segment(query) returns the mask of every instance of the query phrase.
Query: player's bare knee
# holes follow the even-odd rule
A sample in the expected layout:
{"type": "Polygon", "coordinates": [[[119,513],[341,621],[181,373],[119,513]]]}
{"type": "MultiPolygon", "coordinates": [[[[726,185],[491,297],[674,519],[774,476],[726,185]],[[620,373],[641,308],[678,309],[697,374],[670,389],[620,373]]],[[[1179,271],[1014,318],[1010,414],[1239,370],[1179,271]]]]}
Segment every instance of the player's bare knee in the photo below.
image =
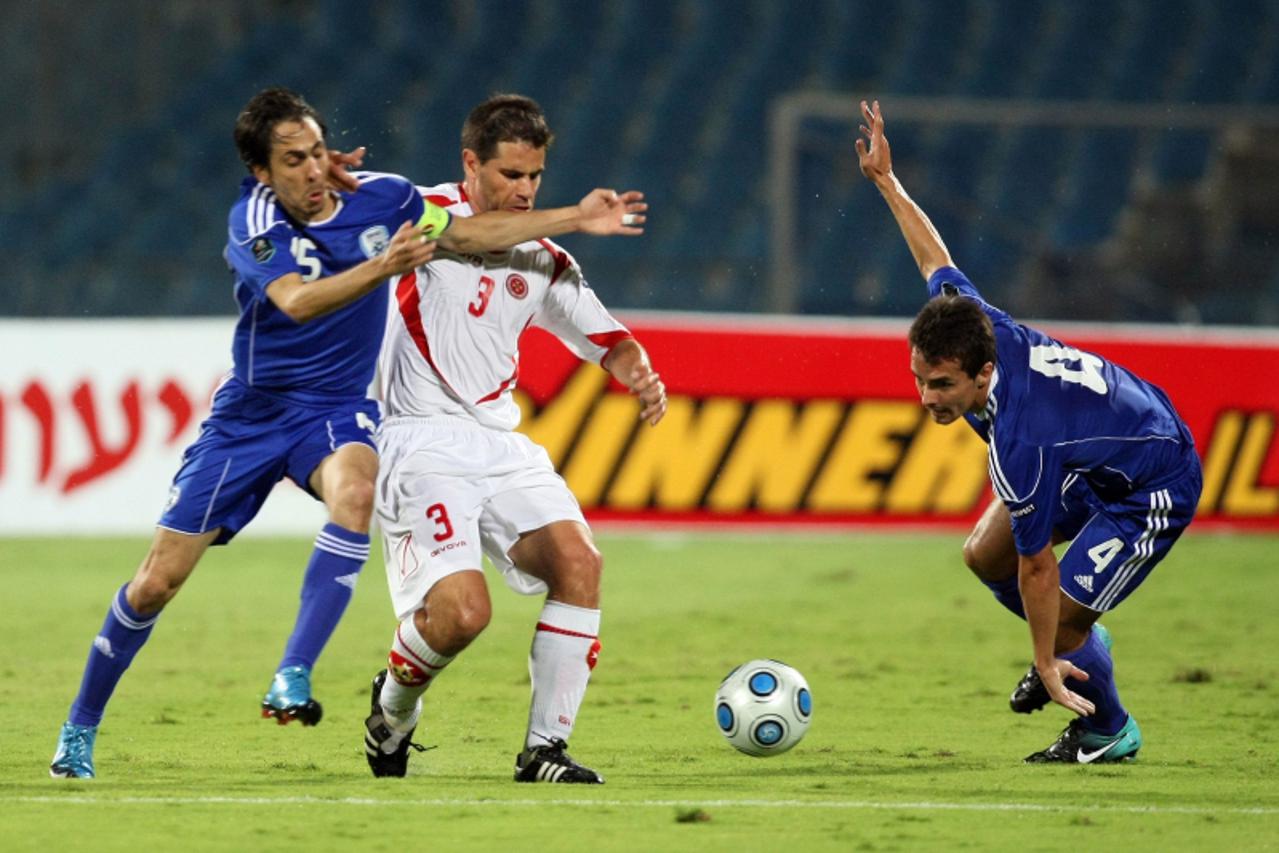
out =
{"type": "Polygon", "coordinates": [[[974,532],[968,536],[962,548],[962,555],[965,565],[976,574],[980,575],[980,569],[981,565],[979,557],[979,551],[976,540],[977,534],[974,532]]]}
{"type": "Polygon", "coordinates": [[[176,595],[182,584],[181,576],[168,571],[162,557],[154,549],[147,557],[126,590],[126,598],[131,608],[141,615],[150,615],[159,611],[176,595]]]}
{"type": "Polygon", "coordinates": [[[367,531],[373,511],[375,487],[373,482],[362,478],[345,478],[336,489],[331,502],[331,513],[334,522],[348,529],[361,532],[367,531]]]}
{"type": "Polygon", "coordinates": [[[458,642],[468,643],[478,637],[487,627],[491,618],[491,604],[486,598],[464,601],[458,606],[452,618],[453,639],[458,642]]]}
{"type": "Polygon", "coordinates": [[[990,560],[987,550],[982,547],[982,537],[978,531],[973,531],[966,540],[962,549],[962,557],[967,568],[980,578],[986,580],[991,572],[990,560]]]}
{"type": "Polygon", "coordinates": [[[603,566],[603,554],[588,540],[583,540],[561,549],[556,558],[553,582],[550,586],[553,597],[566,603],[587,607],[597,607],[603,566]]]}
{"type": "Polygon", "coordinates": [[[486,597],[464,597],[425,613],[425,629],[421,632],[434,650],[442,654],[453,655],[460,653],[486,629],[491,616],[491,607],[486,597]]]}
{"type": "MultiPolygon", "coordinates": [[[[445,584],[432,592],[427,601],[427,606],[416,614],[415,622],[423,636],[427,638],[435,650],[443,654],[457,654],[482,633],[489,623],[491,616],[491,603],[484,585],[445,584]]],[[[460,576],[453,576],[454,581],[460,576]]]]}
{"type": "Polygon", "coordinates": [[[1016,554],[995,553],[983,531],[979,528],[971,533],[963,545],[962,555],[965,565],[982,581],[1001,581],[1013,576],[1017,570],[1016,554]]]}

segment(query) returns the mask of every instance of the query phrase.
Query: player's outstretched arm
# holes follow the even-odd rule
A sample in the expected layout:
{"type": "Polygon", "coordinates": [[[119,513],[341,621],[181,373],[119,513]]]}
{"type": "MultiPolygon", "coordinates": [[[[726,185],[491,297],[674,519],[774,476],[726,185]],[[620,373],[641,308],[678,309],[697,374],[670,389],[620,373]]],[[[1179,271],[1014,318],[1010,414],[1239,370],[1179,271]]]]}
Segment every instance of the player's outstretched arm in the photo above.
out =
{"type": "Polygon", "coordinates": [[[640,400],[642,408],[639,418],[655,426],[666,412],[667,403],[665,387],[660,379],[660,375],[653,370],[647,354],[643,347],[633,339],[626,339],[617,343],[604,361],[604,366],[616,380],[625,386],[640,400]]]}
{"type": "Polygon", "coordinates": [[[637,191],[617,192],[607,189],[595,189],[574,206],[524,212],[506,211],[492,211],[469,217],[455,217],[450,225],[438,238],[440,247],[457,252],[474,252],[502,250],[526,241],[555,236],[576,231],[598,235],[614,235],[635,236],[642,234],[647,204],[643,202],[643,194],[637,191]]]}
{"type": "Polygon", "coordinates": [[[940,235],[921,208],[910,198],[892,171],[891,151],[884,133],[883,115],[877,100],[870,105],[863,100],[860,106],[866,124],[859,128],[865,139],[856,139],[855,145],[861,171],[880,191],[894,216],[922,275],[926,280],[938,269],[945,266],[953,266],[953,262],[940,235]]]}
{"type": "Polygon", "coordinates": [[[405,273],[430,260],[437,244],[425,239],[412,222],[405,222],[396,232],[383,253],[340,273],[305,283],[300,274],[290,273],[271,282],[266,289],[267,296],[284,313],[297,323],[305,323],[355,301],[380,286],[387,278],[405,273]]]}

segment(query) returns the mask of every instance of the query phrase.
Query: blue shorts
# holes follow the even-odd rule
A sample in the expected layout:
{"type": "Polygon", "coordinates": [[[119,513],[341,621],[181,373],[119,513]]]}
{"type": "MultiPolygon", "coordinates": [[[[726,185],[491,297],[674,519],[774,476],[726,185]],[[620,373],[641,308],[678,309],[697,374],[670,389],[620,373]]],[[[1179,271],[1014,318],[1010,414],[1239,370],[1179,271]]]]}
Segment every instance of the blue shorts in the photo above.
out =
{"type": "Polygon", "coordinates": [[[1190,452],[1184,472],[1180,477],[1158,488],[1137,491],[1119,501],[1104,501],[1079,477],[1073,475],[1066,480],[1054,527],[1072,541],[1060,560],[1060,587],[1065,594],[1085,607],[1102,613],[1114,608],[1142,583],[1151,570],[1162,560],[1192,520],[1198,505],[1202,484],[1202,471],[1196,455],[1190,452]]]}
{"type": "Polygon", "coordinates": [[[381,418],[378,402],[366,399],[337,403],[329,407],[304,406],[253,390],[232,377],[216,391],[210,416],[202,423],[199,437],[184,453],[182,464],[174,478],[167,505],[156,525],[179,532],[197,534],[220,528],[215,544],[225,544],[257,514],[277,482],[286,477],[317,498],[307,481],[320,462],[346,444],[360,443],[376,450],[374,436],[381,418]]]}

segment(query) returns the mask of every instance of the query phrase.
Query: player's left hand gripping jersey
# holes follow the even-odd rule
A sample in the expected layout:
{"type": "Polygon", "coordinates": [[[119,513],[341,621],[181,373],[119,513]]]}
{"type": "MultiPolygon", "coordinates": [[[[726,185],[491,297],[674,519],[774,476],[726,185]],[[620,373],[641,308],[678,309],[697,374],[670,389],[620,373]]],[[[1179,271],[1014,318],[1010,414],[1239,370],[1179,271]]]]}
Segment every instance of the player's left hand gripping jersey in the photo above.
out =
{"type": "Polygon", "coordinates": [[[381,253],[397,229],[406,221],[422,222],[426,205],[411,181],[396,175],[359,171],[360,188],[354,193],[338,193],[337,210],[326,220],[308,223],[294,221],[277,202],[273,190],[251,178],[243,180],[240,198],[230,210],[226,258],[235,276],[235,295],[240,312],[233,343],[234,375],[247,386],[304,404],[365,397],[372,378],[385,327],[387,288],[379,287],[354,302],[304,324],[296,323],[270,301],[265,290],[277,278],[297,272],[305,283],[337,274],[381,253]]]}
{"type": "Polygon", "coordinates": [[[1189,457],[1195,453],[1192,436],[1162,389],[1093,353],[1083,352],[1013,320],[1007,313],[986,303],[971,282],[956,268],[945,267],[933,273],[928,282],[930,296],[957,293],[977,301],[991,320],[996,338],[997,362],[984,415],[965,415],[969,423],[989,444],[989,471],[994,492],[1010,509],[1017,548],[1021,554],[1035,554],[1050,542],[1054,507],[1068,475],[1079,475],[1103,502],[1118,501],[1138,490],[1157,488],[1178,478],[1187,470],[1189,457]]]}
{"type": "MultiPolygon", "coordinates": [[[[512,396],[519,370],[519,337],[530,324],[553,333],[579,358],[600,363],[620,340],[631,337],[627,329],[608,313],[584,280],[580,268],[567,252],[547,239],[523,243],[505,252],[465,255],[438,250],[429,263],[395,282],[395,300],[379,371],[381,394],[387,417],[427,417],[441,414],[465,417],[491,428],[513,430],[519,423],[520,411],[512,396]]],[[[473,211],[460,184],[445,184],[420,190],[429,201],[457,216],[471,216],[473,211]]]]}

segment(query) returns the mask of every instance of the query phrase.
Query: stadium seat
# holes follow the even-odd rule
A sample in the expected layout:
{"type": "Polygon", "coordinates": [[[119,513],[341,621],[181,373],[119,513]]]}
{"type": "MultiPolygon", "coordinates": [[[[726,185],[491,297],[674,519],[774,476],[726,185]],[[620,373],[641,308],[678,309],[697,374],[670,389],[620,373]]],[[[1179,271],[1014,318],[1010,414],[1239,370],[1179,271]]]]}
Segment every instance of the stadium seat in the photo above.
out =
{"type": "MultiPolygon", "coordinates": [[[[370,146],[367,166],[431,182],[458,178],[458,129],[468,108],[493,91],[523,91],[542,101],[558,134],[541,203],[570,204],[592,185],[633,186],[648,192],[654,216],[643,240],[566,241],[592,274],[624,295],[618,305],[707,309],[764,305],[757,277],[769,268],[773,246],[767,132],[771,104],[781,95],[814,87],[864,97],[901,95],[1178,105],[1228,102],[1273,108],[1279,101],[1278,7],[1268,1],[1064,4],[1038,0],[905,0],[889,15],[869,0],[766,0],[510,4],[501,0],[444,3],[427,10],[407,0],[356,9],[338,0],[299,5],[233,0],[243,26],[211,30],[205,17],[162,10],[171,37],[151,46],[143,26],[120,26],[112,13],[89,7],[77,32],[110,31],[114,42],[95,81],[66,78],[68,103],[99,111],[88,124],[115,129],[85,148],[89,162],[68,170],[20,159],[26,129],[17,121],[0,128],[0,151],[16,152],[0,175],[0,243],[12,254],[13,311],[40,313],[61,302],[39,292],[52,273],[101,275],[102,297],[89,300],[95,311],[224,313],[231,308],[220,252],[226,207],[244,171],[229,143],[229,125],[248,94],[267,84],[302,89],[327,115],[337,147],[370,146]],[[147,109],[114,116],[120,102],[89,83],[154,97],[147,109]],[[71,197],[92,214],[67,209],[71,197]]],[[[1047,252],[1093,252],[1113,238],[1138,182],[1185,188],[1205,186],[1222,158],[1217,130],[1177,125],[1135,133],[1041,125],[997,127],[922,123],[903,128],[892,138],[898,167],[938,219],[968,270],[1003,282],[1047,252]]],[[[867,282],[901,274],[902,259],[864,241],[895,239],[871,222],[883,215],[850,164],[852,128],[806,123],[797,194],[804,256],[796,301],[805,311],[879,314],[912,307],[867,282]],[[849,274],[849,249],[878,260],[849,274]]],[[[18,101],[40,58],[14,31],[0,37],[10,69],[0,93],[18,101]]],[[[1208,314],[1246,322],[1259,315],[1260,291],[1249,307],[1220,301],[1208,314]]],[[[67,32],[39,48],[74,56],[79,46],[67,32]]]]}

